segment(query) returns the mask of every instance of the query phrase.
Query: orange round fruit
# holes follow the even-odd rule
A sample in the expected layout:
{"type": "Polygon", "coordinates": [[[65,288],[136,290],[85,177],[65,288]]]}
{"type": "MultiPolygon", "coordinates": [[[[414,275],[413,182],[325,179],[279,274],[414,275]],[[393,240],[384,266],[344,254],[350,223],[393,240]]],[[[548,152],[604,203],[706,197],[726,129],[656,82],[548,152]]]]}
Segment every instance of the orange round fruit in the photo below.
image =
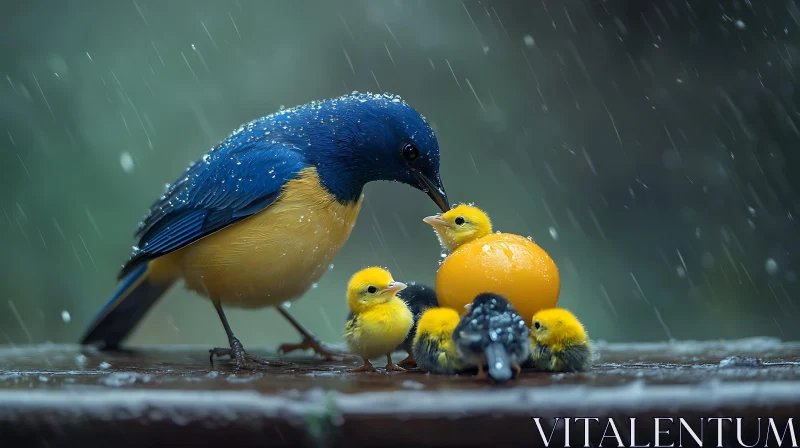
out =
{"type": "Polygon", "coordinates": [[[452,308],[462,314],[466,311],[464,306],[472,302],[477,295],[484,292],[492,292],[505,296],[529,326],[534,314],[540,310],[556,307],[560,291],[560,278],[557,266],[549,255],[540,247],[528,239],[518,235],[502,233],[494,233],[460,246],[443,261],[437,273],[436,282],[436,293],[440,306],[452,308]]]}

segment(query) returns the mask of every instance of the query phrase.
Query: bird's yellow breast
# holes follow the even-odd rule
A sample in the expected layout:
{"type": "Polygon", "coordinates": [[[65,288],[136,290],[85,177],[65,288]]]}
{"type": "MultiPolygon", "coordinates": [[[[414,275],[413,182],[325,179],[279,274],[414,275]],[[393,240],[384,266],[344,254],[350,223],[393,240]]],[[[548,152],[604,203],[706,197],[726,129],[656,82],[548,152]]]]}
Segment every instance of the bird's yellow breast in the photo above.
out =
{"type": "Polygon", "coordinates": [[[188,288],[227,305],[248,308],[274,306],[300,297],[324,274],[336,254],[348,239],[362,205],[362,199],[350,204],[339,203],[321,184],[314,168],[306,168],[296,178],[287,182],[277,200],[266,209],[246,219],[225,228],[155,261],[162,270],[169,270],[184,278],[188,288]]]}
{"type": "Polygon", "coordinates": [[[345,331],[345,341],[352,352],[366,359],[374,358],[391,352],[405,339],[414,323],[413,315],[406,304],[399,299],[395,298],[391,301],[373,306],[368,310],[358,314],[347,325],[345,331]]]}

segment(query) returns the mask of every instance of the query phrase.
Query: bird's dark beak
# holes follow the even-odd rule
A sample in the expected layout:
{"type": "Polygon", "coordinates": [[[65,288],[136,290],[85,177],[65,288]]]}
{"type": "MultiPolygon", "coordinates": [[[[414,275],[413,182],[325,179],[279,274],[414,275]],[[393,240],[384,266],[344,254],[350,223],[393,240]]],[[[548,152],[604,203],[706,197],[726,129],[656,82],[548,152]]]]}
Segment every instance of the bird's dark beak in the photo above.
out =
{"type": "Polygon", "coordinates": [[[445,191],[439,179],[433,181],[415,169],[411,168],[410,171],[418,182],[418,187],[427,194],[440,208],[442,212],[446,212],[450,210],[450,205],[445,191]]]}

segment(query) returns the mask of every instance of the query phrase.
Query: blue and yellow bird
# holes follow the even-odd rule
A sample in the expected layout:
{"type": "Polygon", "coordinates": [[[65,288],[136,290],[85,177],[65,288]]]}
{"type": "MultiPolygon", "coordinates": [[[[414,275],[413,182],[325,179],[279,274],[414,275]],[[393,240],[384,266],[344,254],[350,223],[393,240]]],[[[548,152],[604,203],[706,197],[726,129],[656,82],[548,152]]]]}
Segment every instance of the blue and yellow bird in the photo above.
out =
{"type": "Polygon", "coordinates": [[[403,182],[427,193],[443,212],[450,208],[439,174],[439,147],[435,134],[423,116],[397,96],[386,94],[354,94],[286,109],[244,125],[192,165],[151,207],[135,234],[137,243],[119,275],[119,287],[91,324],[82,342],[117,349],[158,298],[181,278],[188,288],[211,299],[228,336],[230,349],[212,349],[212,355],[228,355],[236,360],[237,367],[254,367],[260,360],[247,354],[229,326],[222,307],[257,308],[274,307],[303,335],[302,343],[281,345],[282,352],[309,348],[328,358],[334,353],[279,305],[299,298],[324,274],[333,258],[348,239],[362,204],[362,190],[366,183],[381,180],[403,182]]]}

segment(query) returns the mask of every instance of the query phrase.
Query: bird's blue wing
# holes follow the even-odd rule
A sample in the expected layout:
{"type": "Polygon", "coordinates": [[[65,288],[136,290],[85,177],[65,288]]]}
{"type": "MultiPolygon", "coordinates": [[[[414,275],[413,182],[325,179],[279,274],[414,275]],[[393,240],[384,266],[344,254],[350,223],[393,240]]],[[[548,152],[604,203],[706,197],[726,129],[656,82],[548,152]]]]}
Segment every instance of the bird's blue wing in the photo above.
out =
{"type": "Polygon", "coordinates": [[[187,169],[183,176],[169,188],[164,195],[155,202],[139,226],[136,235],[138,242],[130,258],[121,271],[120,279],[142,263],[178,249],[266,208],[277,199],[284,184],[306,166],[304,157],[288,142],[265,141],[253,136],[251,128],[233,135],[187,169]]]}

